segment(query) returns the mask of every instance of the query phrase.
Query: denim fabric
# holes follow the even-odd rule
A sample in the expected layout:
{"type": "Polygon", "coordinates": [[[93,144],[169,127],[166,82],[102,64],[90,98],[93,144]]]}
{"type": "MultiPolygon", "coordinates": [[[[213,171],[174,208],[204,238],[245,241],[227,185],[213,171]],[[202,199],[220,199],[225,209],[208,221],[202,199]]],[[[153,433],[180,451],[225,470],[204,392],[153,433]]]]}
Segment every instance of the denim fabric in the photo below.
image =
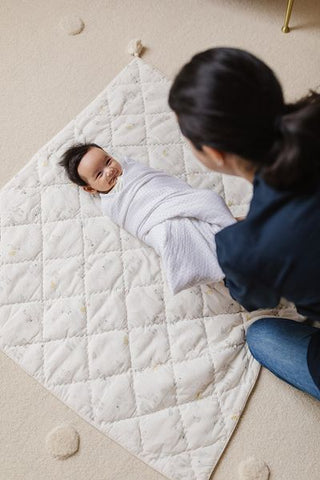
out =
{"type": "Polygon", "coordinates": [[[308,349],[312,333],[319,330],[312,326],[289,319],[279,318],[263,318],[253,323],[247,330],[247,342],[250,350],[255,359],[282,380],[320,400],[320,390],[315,383],[310,373],[307,360],[308,349]]]}

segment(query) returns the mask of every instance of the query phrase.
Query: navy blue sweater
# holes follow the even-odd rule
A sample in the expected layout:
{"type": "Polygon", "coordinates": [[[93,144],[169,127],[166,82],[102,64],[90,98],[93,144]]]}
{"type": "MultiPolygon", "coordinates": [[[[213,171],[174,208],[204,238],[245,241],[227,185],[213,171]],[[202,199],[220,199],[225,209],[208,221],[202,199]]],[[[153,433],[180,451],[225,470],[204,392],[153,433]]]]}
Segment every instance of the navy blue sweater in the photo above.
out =
{"type": "MultiPolygon", "coordinates": [[[[226,277],[224,281],[230,292],[231,296],[249,311],[261,308],[271,308],[277,306],[281,296],[295,304],[298,312],[312,319],[320,320],[320,187],[303,194],[287,190],[281,191],[269,186],[258,173],[254,177],[252,201],[246,219],[223,229],[216,236],[218,261],[226,277]]],[[[312,337],[308,352],[308,366],[315,382],[320,389],[320,328],[312,337]]]]}

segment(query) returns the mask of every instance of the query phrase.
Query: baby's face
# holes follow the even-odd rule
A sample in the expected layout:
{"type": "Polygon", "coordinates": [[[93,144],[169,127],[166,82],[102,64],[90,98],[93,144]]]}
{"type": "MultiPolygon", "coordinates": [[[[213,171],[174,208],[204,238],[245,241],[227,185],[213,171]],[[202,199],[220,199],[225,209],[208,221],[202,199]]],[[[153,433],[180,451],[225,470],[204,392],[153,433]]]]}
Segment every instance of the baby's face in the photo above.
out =
{"type": "Polygon", "coordinates": [[[82,158],[78,166],[78,172],[80,176],[88,185],[81,188],[90,193],[106,193],[112,189],[116,183],[118,176],[122,174],[122,166],[114,158],[102,149],[95,147],[91,147],[88,151],[82,158]]]}

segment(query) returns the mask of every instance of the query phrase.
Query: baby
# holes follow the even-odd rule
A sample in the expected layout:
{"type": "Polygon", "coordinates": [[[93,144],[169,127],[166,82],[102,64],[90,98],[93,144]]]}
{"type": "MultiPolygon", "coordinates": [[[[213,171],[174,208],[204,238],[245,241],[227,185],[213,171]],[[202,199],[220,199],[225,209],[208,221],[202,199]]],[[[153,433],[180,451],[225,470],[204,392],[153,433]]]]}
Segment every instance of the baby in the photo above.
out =
{"type": "Polygon", "coordinates": [[[236,221],[221,197],[212,190],[192,188],[189,184],[160,170],[154,169],[127,157],[118,161],[95,143],[74,145],[65,152],[59,164],[64,167],[70,180],[83,188],[86,192],[100,196],[102,212],[111,218],[115,223],[153,248],[161,258],[169,287],[174,294],[198,284],[219,282],[225,277],[217,260],[214,236],[220,230],[236,221]]]}

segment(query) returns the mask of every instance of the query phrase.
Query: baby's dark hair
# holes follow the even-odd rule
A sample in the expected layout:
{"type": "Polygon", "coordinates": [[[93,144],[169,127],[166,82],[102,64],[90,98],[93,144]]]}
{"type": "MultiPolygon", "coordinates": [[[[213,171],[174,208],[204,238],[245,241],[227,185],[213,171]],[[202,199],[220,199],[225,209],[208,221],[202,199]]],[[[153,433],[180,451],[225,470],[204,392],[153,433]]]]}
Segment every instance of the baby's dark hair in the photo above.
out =
{"type": "Polygon", "coordinates": [[[65,168],[68,178],[74,183],[80,186],[86,186],[88,185],[80,176],[78,172],[78,166],[80,162],[84,155],[88,152],[91,147],[103,148],[94,143],[80,143],[73,146],[66,150],[62,157],[62,160],[57,163],[65,168]]]}

